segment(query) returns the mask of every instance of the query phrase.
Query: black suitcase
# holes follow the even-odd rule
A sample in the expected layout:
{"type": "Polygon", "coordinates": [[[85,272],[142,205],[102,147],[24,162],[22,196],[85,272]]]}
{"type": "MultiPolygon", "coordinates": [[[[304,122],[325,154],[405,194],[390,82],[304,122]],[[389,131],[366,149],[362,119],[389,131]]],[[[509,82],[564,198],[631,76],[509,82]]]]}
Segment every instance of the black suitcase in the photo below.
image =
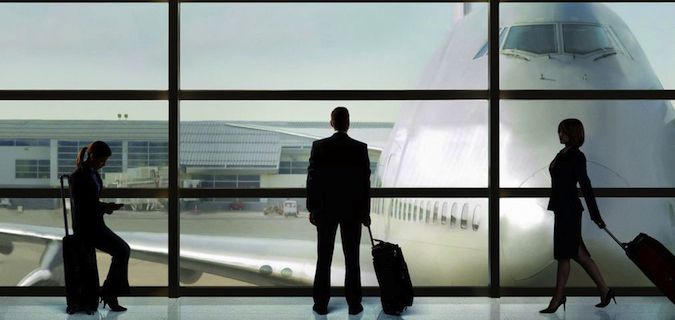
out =
{"type": "Polygon", "coordinates": [[[62,245],[67,306],[66,313],[71,314],[78,312],[85,312],[88,314],[94,314],[98,308],[99,290],[99,282],[95,249],[93,246],[88,244],[75,234],[69,234],[64,185],[63,179],[69,177],[66,175],[60,176],[61,188],[61,194],[66,235],[63,239],[62,245]]]}
{"type": "Polygon", "coordinates": [[[406,263],[403,256],[401,248],[397,245],[372,238],[370,227],[367,228],[371,239],[374,268],[380,288],[381,301],[384,313],[392,315],[400,315],[407,307],[412,306],[414,294],[411,280],[406,263]]]}
{"type": "Polygon", "coordinates": [[[605,230],[625,251],[627,255],[639,268],[671,302],[675,303],[675,257],[665,246],[655,239],[641,232],[633,241],[626,243],[621,243],[606,227],[605,230]]]}

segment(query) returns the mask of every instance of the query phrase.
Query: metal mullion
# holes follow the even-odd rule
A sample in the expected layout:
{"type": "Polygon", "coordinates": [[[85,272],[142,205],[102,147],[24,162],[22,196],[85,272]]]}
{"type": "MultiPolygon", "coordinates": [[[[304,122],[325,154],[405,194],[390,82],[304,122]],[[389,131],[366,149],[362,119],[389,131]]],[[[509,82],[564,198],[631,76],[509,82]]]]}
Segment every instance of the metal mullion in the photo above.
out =
{"type": "MultiPolygon", "coordinates": [[[[11,286],[13,287],[2,286],[0,288],[1,296],[65,296],[65,287],[61,286],[39,286],[21,287],[11,286]]],[[[152,296],[167,297],[167,288],[163,286],[132,286],[128,295],[126,296],[152,296]]]]}
{"type": "MultiPolygon", "coordinates": [[[[629,2],[632,3],[641,2],[638,0],[606,0],[608,1],[600,0],[567,0],[566,2],[579,2],[584,3],[588,2],[613,3],[629,2]]],[[[501,0],[500,3],[537,3],[558,2],[562,2],[559,0],[501,0]]],[[[671,0],[649,0],[645,2],[665,2],[663,3],[670,2],[674,2],[671,0]]]]}
{"type": "Polygon", "coordinates": [[[499,157],[499,100],[500,96],[499,77],[499,0],[490,0],[489,7],[488,34],[489,79],[488,142],[488,159],[489,163],[488,174],[488,186],[489,190],[488,207],[489,221],[488,225],[489,277],[489,296],[495,298],[500,297],[500,230],[499,207],[500,202],[499,157]]]}
{"type": "MultiPolygon", "coordinates": [[[[312,286],[292,287],[250,287],[234,286],[230,287],[220,286],[218,287],[181,287],[182,296],[232,296],[236,297],[247,296],[253,297],[262,296],[276,296],[280,297],[297,296],[312,296],[312,286]]],[[[453,296],[457,297],[466,296],[486,296],[488,293],[488,287],[461,287],[439,286],[435,287],[415,286],[415,296],[453,296]]],[[[364,296],[380,296],[380,291],[379,287],[373,286],[365,286],[362,288],[364,296]]],[[[344,295],[344,287],[334,287],[330,290],[334,296],[344,295]]]]}
{"type": "MultiPolygon", "coordinates": [[[[675,198],[675,188],[593,188],[594,195],[599,198],[675,198]]],[[[548,198],[550,194],[550,188],[500,188],[500,197],[507,198],[548,198]]],[[[578,191],[579,196],[583,195],[578,191]]]]}
{"type": "Polygon", "coordinates": [[[675,90],[501,90],[499,95],[500,99],[519,100],[675,100],[675,90]]]}
{"type": "MultiPolygon", "coordinates": [[[[179,2],[186,3],[251,3],[317,3],[317,0],[293,1],[266,1],[262,0],[248,1],[231,1],[209,0],[183,0],[179,2]]],[[[456,0],[426,0],[424,1],[420,1],[420,3],[462,3],[466,2],[475,3],[487,3],[489,0],[470,0],[466,1],[456,0]]],[[[392,3],[392,0],[359,1],[336,1],[321,1],[321,3],[392,3]]]]}
{"type": "Polygon", "coordinates": [[[110,0],[67,0],[63,1],[55,0],[22,0],[20,1],[4,1],[4,3],[52,3],[56,4],[65,3],[165,3],[169,0],[122,0],[118,1],[110,0]]]}
{"type": "Polygon", "coordinates": [[[181,99],[184,100],[486,100],[488,97],[488,90],[181,90],[181,99]]]}
{"type": "Polygon", "coordinates": [[[0,100],[166,100],[168,97],[168,91],[164,90],[0,90],[0,100]]]}
{"type": "Polygon", "coordinates": [[[168,148],[169,156],[169,182],[168,247],[169,251],[168,264],[168,298],[180,298],[180,219],[179,214],[180,180],[179,176],[180,120],[180,111],[179,106],[180,98],[180,3],[176,0],[171,0],[169,4],[168,52],[169,98],[169,144],[168,148]]]}
{"type": "MultiPolygon", "coordinates": [[[[306,188],[300,188],[235,189],[204,189],[184,188],[180,190],[181,197],[188,198],[294,198],[306,198],[306,188]]],[[[488,188],[373,188],[370,195],[374,198],[445,198],[488,198],[488,188]]]]}
{"type": "MultiPolygon", "coordinates": [[[[104,198],[168,198],[168,189],[162,188],[158,189],[150,188],[112,188],[108,189],[103,189],[101,197],[104,198]]],[[[60,198],[60,188],[0,188],[0,198],[60,198]]],[[[70,191],[66,189],[66,196],[70,196],[70,191]]]]}
{"type": "MultiPolygon", "coordinates": [[[[233,286],[229,287],[217,286],[212,287],[181,287],[181,293],[183,297],[221,296],[238,297],[246,296],[251,297],[267,296],[269,297],[276,296],[280,297],[299,296],[310,296],[312,292],[312,287],[307,286],[303,287],[249,287],[233,286]]],[[[421,297],[443,296],[452,297],[475,296],[489,296],[489,288],[485,287],[459,287],[441,286],[435,287],[415,286],[415,295],[421,297]]],[[[551,288],[544,287],[540,288],[528,287],[523,288],[519,287],[506,287],[501,288],[502,296],[545,296],[550,295],[551,288]]],[[[661,296],[663,295],[656,287],[615,287],[620,296],[661,296]]],[[[567,287],[567,295],[582,296],[597,296],[597,288],[593,287],[567,287]]],[[[362,288],[364,296],[380,296],[379,288],[367,286],[362,288]]],[[[332,290],[334,296],[344,295],[344,287],[334,287],[332,290]]]]}

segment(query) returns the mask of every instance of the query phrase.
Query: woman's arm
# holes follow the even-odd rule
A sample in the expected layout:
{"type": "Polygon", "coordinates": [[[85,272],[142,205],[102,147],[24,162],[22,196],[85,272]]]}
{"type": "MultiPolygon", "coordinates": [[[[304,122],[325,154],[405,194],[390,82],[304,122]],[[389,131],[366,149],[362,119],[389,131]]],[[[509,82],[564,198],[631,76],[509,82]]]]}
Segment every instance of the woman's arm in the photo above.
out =
{"type": "Polygon", "coordinates": [[[590,180],[587,174],[586,162],[587,162],[586,158],[582,152],[579,152],[575,159],[574,167],[575,175],[580,187],[588,208],[591,219],[593,221],[601,228],[604,228],[605,224],[600,214],[593,191],[590,180]]]}
{"type": "MultiPolygon", "coordinates": [[[[69,182],[71,186],[72,196],[76,205],[80,210],[91,211],[98,213],[102,213],[106,211],[106,206],[104,203],[100,202],[99,195],[96,189],[95,183],[90,183],[84,175],[80,174],[72,177],[69,182]]],[[[92,213],[84,213],[88,215],[92,213]]]]}

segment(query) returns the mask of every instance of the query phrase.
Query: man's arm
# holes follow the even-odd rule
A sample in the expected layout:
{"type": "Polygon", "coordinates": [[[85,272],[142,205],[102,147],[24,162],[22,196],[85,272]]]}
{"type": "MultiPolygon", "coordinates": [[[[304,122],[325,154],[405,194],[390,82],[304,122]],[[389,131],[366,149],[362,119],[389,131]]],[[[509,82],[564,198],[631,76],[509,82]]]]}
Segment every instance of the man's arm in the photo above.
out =
{"type": "Polygon", "coordinates": [[[364,193],[363,198],[364,200],[362,216],[362,223],[366,226],[370,226],[371,221],[370,216],[371,197],[370,178],[371,173],[370,166],[370,161],[369,159],[367,145],[364,145],[364,172],[363,181],[364,189],[363,187],[364,193]]]}
{"type": "Polygon", "coordinates": [[[316,216],[321,207],[319,189],[320,181],[317,163],[317,145],[316,140],[312,145],[309,162],[306,185],[307,199],[307,209],[310,213],[309,219],[312,224],[316,225],[316,216]]]}

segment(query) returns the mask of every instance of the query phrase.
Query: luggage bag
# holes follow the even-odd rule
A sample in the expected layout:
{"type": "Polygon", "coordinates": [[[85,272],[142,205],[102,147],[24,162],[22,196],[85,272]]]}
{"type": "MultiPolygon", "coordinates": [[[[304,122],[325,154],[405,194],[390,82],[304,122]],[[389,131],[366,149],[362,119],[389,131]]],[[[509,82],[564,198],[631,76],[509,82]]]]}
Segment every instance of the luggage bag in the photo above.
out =
{"type": "Polygon", "coordinates": [[[401,248],[398,245],[379,240],[373,238],[370,227],[367,228],[371,239],[374,268],[380,289],[381,301],[384,313],[392,315],[400,315],[407,307],[412,306],[414,297],[413,288],[406,263],[403,256],[401,248]]]}
{"type": "Polygon", "coordinates": [[[67,306],[66,311],[69,315],[78,312],[85,312],[88,314],[94,314],[98,308],[99,290],[99,282],[96,257],[94,247],[86,242],[75,234],[70,234],[68,224],[64,185],[64,178],[68,178],[68,175],[60,176],[62,205],[64,218],[65,236],[62,242],[65,283],[67,306]]]}
{"type": "Polygon", "coordinates": [[[634,240],[628,243],[621,243],[607,228],[603,228],[624,250],[628,256],[634,263],[671,302],[675,303],[675,257],[665,246],[655,239],[643,233],[636,236],[634,240]]]}

